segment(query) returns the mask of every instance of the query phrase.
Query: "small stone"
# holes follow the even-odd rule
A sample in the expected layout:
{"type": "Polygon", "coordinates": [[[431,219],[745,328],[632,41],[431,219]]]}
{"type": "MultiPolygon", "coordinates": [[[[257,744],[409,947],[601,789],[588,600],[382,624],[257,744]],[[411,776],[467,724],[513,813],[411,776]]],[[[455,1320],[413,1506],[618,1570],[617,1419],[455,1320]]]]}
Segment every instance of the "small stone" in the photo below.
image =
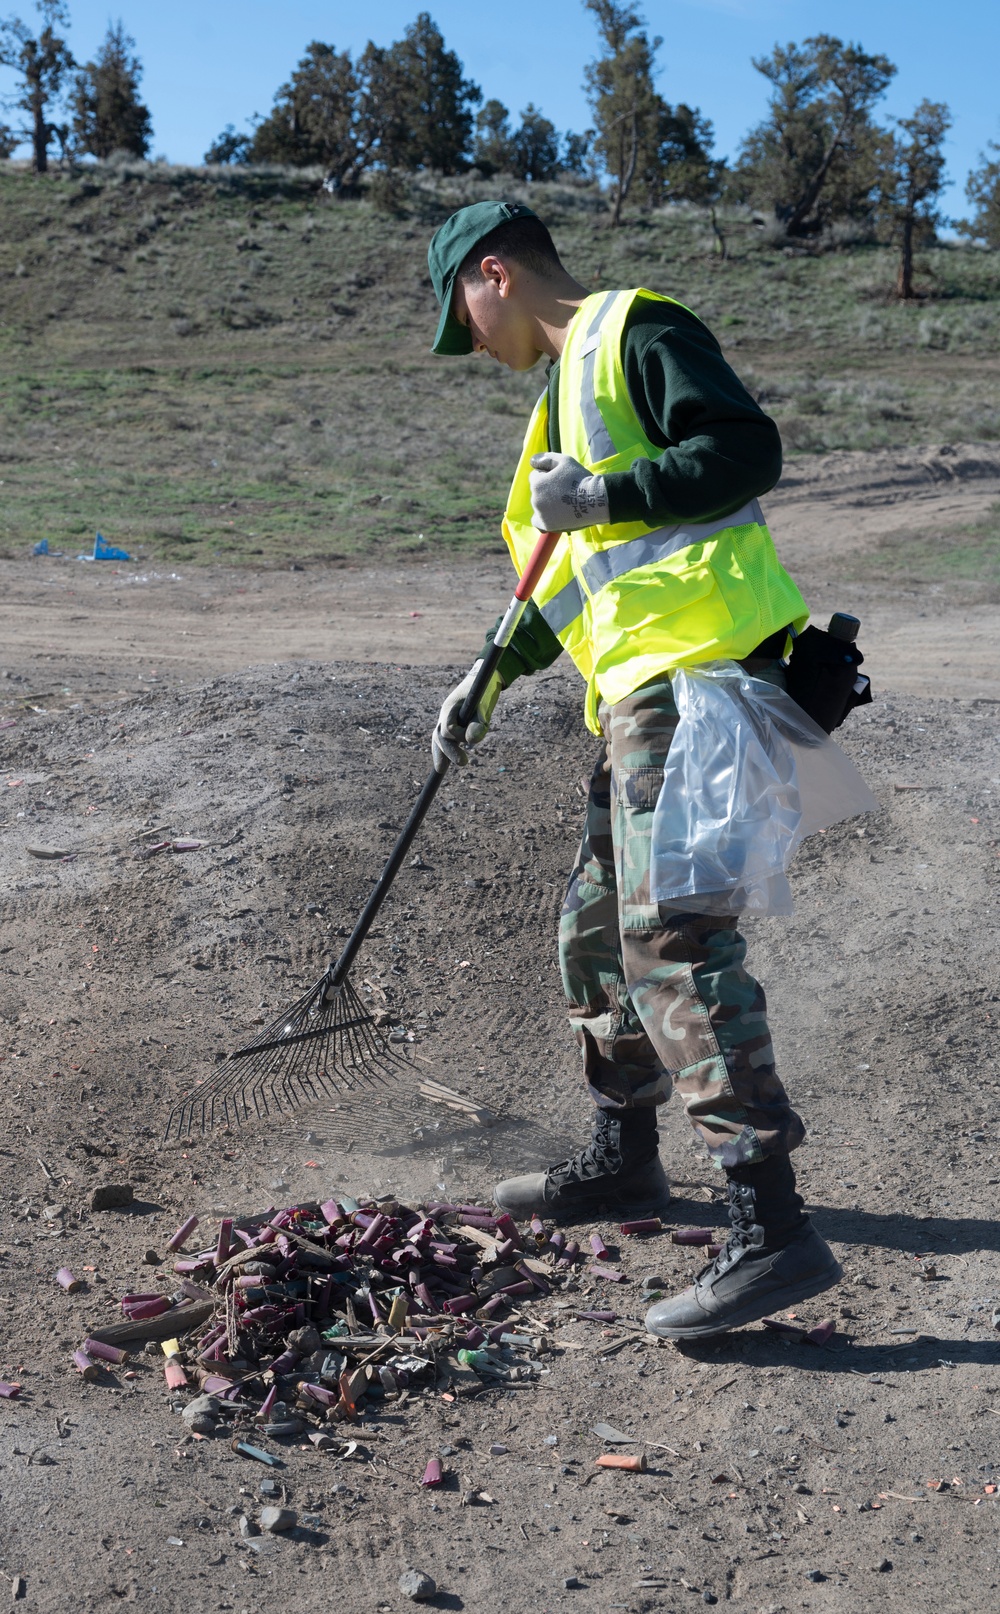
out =
{"type": "Polygon", "coordinates": [[[294,1510],[288,1508],[273,1506],[267,1506],[262,1509],[260,1514],[259,1523],[262,1530],[270,1534],[280,1533],[293,1529],[297,1522],[297,1516],[294,1510]]]}
{"type": "Polygon", "coordinates": [[[545,1437],[544,1443],[548,1446],[554,1447],[558,1445],[558,1435],[550,1435],[545,1437]]]}
{"type": "Polygon", "coordinates": [[[718,1599],[710,1590],[705,1589],[702,1594],[704,1603],[712,1605],[717,1603],[718,1599]]]}
{"type": "Polygon", "coordinates": [[[304,1356],[309,1356],[322,1348],[323,1342],[317,1329],[311,1324],[306,1324],[288,1333],[286,1337],[286,1343],[288,1347],[304,1356]]]}
{"type": "Polygon", "coordinates": [[[816,1583],[823,1582],[826,1578],[822,1571],[818,1569],[811,1569],[805,1572],[805,1578],[810,1581],[816,1583]]]}
{"type": "Polygon", "coordinates": [[[94,1189],[91,1196],[90,1208],[95,1211],[124,1208],[133,1204],[134,1194],[132,1185],[127,1183],[121,1184],[108,1184],[99,1186],[94,1189]]]}
{"type": "Polygon", "coordinates": [[[271,1478],[265,1478],[260,1481],[259,1488],[259,1495],[270,1498],[279,1497],[281,1493],[281,1487],[275,1479],[271,1478]]]}
{"type": "Polygon", "coordinates": [[[890,1572],[893,1568],[893,1564],[891,1560],[887,1558],[882,1558],[879,1563],[875,1566],[876,1572],[883,1573],[890,1572]]]}
{"type": "Polygon", "coordinates": [[[211,1436],[216,1430],[220,1406],[218,1399],[210,1395],[201,1395],[185,1406],[182,1415],[182,1419],[192,1433],[204,1436],[211,1436]]]}
{"type": "Polygon", "coordinates": [[[772,1436],[782,1436],[791,1432],[791,1426],[785,1425],[777,1425],[772,1430],[772,1436]]]}
{"type": "Polygon", "coordinates": [[[509,1449],[506,1445],[499,1443],[492,1443],[489,1449],[490,1455],[497,1456],[506,1455],[509,1449]]]}
{"type": "Polygon", "coordinates": [[[257,1524],[244,1513],[239,1520],[239,1531],[242,1538],[247,1539],[260,1535],[259,1528],[257,1524]]]}
{"type": "Polygon", "coordinates": [[[803,1495],[809,1495],[813,1494],[809,1486],[801,1481],[792,1486],[793,1493],[803,1495]]]}
{"type": "Polygon", "coordinates": [[[564,1589],[583,1589],[584,1584],[577,1576],[573,1575],[563,1579],[563,1585],[564,1589]]]}
{"type": "Polygon", "coordinates": [[[661,1277],[657,1275],[645,1275],[641,1281],[643,1290],[659,1289],[665,1287],[665,1280],[661,1277]]]}
{"type": "Polygon", "coordinates": [[[432,1577],[417,1570],[408,1570],[401,1575],[398,1584],[401,1591],[414,1601],[426,1600],[435,1595],[437,1589],[436,1583],[432,1577]]]}

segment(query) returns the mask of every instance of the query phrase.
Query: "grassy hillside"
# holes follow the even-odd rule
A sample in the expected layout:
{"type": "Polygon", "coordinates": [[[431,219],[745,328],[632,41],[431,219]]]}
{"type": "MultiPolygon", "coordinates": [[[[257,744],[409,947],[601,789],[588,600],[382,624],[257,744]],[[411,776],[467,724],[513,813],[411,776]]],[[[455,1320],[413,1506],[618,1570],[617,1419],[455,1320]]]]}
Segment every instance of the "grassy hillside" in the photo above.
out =
{"type": "MultiPolygon", "coordinates": [[[[473,181],[415,187],[401,216],[386,217],[365,200],[334,202],[299,175],[217,174],[166,168],[44,178],[0,164],[0,359],[0,552],[19,553],[39,538],[75,551],[96,529],[156,560],[258,558],[258,564],[383,546],[394,553],[497,541],[499,515],[524,421],[543,375],[511,376],[487,359],[437,360],[427,352],[437,315],[424,261],[428,234],[453,206],[492,192],[473,181]]],[[[1000,283],[995,256],[963,245],[925,253],[918,278],[928,297],[904,307],[887,297],[895,269],[889,252],[869,245],[816,255],[783,249],[745,211],[720,218],[728,256],[719,256],[707,216],[678,209],[612,232],[592,191],[539,185],[529,198],[552,226],[565,259],[588,286],[645,284],[683,299],[713,326],[734,364],[781,424],[787,452],[1000,437],[1000,283]]]]}

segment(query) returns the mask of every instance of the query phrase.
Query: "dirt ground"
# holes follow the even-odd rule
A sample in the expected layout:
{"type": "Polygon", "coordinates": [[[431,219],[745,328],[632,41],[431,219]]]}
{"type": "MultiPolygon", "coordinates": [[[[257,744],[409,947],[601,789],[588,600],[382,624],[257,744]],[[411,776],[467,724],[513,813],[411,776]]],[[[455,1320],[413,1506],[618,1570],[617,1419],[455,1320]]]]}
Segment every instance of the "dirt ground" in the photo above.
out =
{"type": "MultiPolygon", "coordinates": [[[[446,1402],[436,1391],[365,1415],[358,1454],[342,1462],[292,1445],[277,1473],[301,1526],[289,1537],[241,1538],[238,1516],[258,1512],[262,1470],[218,1440],[186,1440],[150,1358],[96,1386],[81,1383],[68,1356],[127,1290],[171,1285],[165,1242],[179,1222],[342,1193],[485,1197],[495,1176],[559,1157],[583,1135],[588,1111],[561,1005],[553,937],[591,755],[576,676],[564,666],[514,687],[472,767],[447,784],[356,971],[412,1035],[413,1078],[362,1103],[354,1097],[267,1127],[160,1145],[168,1109],[238,1038],[317,975],[348,929],[427,769],[427,737],[440,699],[511,592],[505,559],[270,573],[182,570],[178,577],[52,558],[2,563],[0,983],[4,1099],[0,1129],[0,1377],[23,1385],[19,1399],[0,1401],[0,1567],[26,1610],[89,1614],[131,1604],[162,1610],[393,1611],[409,1605],[397,1582],[409,1567],[434,1576],[440,1609],[679,1611],[722,1602],[742,1611],[859,1611],[875,1599],[914,1612],[997,1602],[1000,1475],[1000,1300],[997,910],[1000,605],[987,588],[860,581],[854,563],[898,530],[977,522],[1000,492],[996,449],[800,461],[768,506],[780,546],[822,619],[834,607],[856,610],[878,699],[842,731],[882,810],[806,843],[796,865],[794,918],[748,923],[752,965],[766,984],[781,1070],[810,1130],[797,1160],[804,1194],[847,1269],[841,1288],[801,1309],[806,1325],[833,1316],[838,1332],[821,1350],[752,1327],[711,1346],[680,1349],[642,1338],[642,1277],[680,1287],[701,1259],[660,1235],[631,1243],[597,1222],[630,1276],[613,1295],[623,1326],[552,1321],[555,1345],[534,1381],[446,1402]],[[414,1094],[426,1073],[496,1110],[498,1125],[474,1130],[414,1094]],[[595,1469],[599,1420],[634,1434],[649,1458],[645,1475],[595,1469]],[[203,839],[201,850],[136,859],[135,848],[151,833],[203,839]],[[130,1210],[91,1211],[93,1186],[126,1179],[136,1187],[130,1210]],[[450,1482],[434,1495],[418,1485],[427,1459],[443,1451],[450,1482]],[[72,1296],[53,1283],[60,1264],[87,1280],[72,1296]],[[470,1487],[494,1500],[463,1508],[470,1487]]],[[[721,1222],[718,1182],[671,1105],[660,1128],[678,1224],[721,1222]]],[[[573,1304],[608,1302],[582,1277],[573,1304]]]]}

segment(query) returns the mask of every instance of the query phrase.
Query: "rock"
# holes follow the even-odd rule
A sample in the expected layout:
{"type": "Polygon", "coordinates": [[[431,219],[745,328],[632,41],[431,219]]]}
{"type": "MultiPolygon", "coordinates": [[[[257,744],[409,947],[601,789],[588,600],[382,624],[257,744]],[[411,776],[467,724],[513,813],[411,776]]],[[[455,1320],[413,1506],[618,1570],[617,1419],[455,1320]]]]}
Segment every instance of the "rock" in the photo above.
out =
{"type": "Polygon", "coordinates": [[[147,1264],[155,1266],[161,1264],[161,1258],[159,1252],[155,1249],[149,1248],[144,1252],[143,1261],[147,1264]]]}
{"type": "Polygon", "coordinates": [[[290,1438],[301,1434],[306,1428],[306,1424],[303,1419],[295,1417],[270,1422],[264,1425],[264,1433],[273,1438],[290,1438]]]}
{"type": "Polygon", "coordinates": [[[437,1588],[434,1579],[428,1575],[417,1570],[408,1570],[401,1575],[398,1583],[401,1591],[412,1600],[417,1601],[425,1600],[435,1595],[437,1588]]]}
{"type": "Polygon", "coordinates": [[[822,1571],[818,1569],[812,1569],[805,1572],[805,1578],[810,1581],[816,1583],[823,1582],[826,1578],[822,1571]]]}
{"type": "Polygon", "coordinates": [[[95,1211],[123,1208],[133,1204],[134,1194],[132,1185],[127,1183],[120,1184],[107,1184],[96,1187],[91,1194],[90,1208],[95,1211]]]}
{"type": "Polygon", "coordinates": [[[883,1573],[890,1572],[893,1568],[893,1563],[889,1558],[884,1558],[875,1566],[876,1572],[883,1573]]]}
{"type": "Polygon", "coordinates": [[[270,1534],[280,1533],[293,1529],[297,1522],[297,1516],[294,1510],[288,1508],[273,1506],[266,1506],[261,1511],[259,1520],[260,1528],[270,1534]]]}
{"type": "Polygon", "coordinates": [[[662,1289],[665,1285],[665,1280],[661,1277],[657,1275],[645,1275],[641,1281],[643,1290],[662,1289]]]}
{"type": "Polygon", "coordinates": [[[211,1395],[200,1395],[183,1408],[182,1419],[192,1433],[204,1436],[211,1436],[216,1430],[220,1408],[220,1403],[216,1397],[211,1395]]]}
{"type": "Polygon", "coordinates": [[[280,1496],[281,1492],[281,1486],[274,1478],[265,1478],[260,1481],[259,1488],[259,1494],[268,1498],[272,1498],[280,1496]]]}
{"type": "Polygon", "coordinates": [[[576,1575],[563,1578],[563,1585],[564,1589],[583,1589],[584,1584],[576,1575]]]}
{"type": "Polygon", "coordinates": [[[323,1343],[318,1330],[311,1324],[307,1324],[292,1331],[285,1337],[288,1348],[297,1352],[304,1356],[310,1356],[315,1352],[322,1349],[323,1343]]]}
{"type": "Polygon", "coordinates": [[[259,1528],[257,1524],[244,1513],[239,1520],[239,1531],[242,1538],[248,1539],[259,1535],[259,1528]]]}

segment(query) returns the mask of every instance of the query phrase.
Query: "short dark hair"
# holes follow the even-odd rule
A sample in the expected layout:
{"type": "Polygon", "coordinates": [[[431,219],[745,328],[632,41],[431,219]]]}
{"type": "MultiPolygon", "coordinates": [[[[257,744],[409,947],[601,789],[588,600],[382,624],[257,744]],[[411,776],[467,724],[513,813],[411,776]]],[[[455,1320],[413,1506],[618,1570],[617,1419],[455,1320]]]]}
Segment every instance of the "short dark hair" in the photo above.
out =
{"type": "Polygon", "coordinates": [[[525,269],[544,278],[552,278],[555,271],[562,268],[561,260],[548,229],[539,218],[532,216],[512,218],[499,225],[480,239],[462,261],[458,269],[456,278],[466,284],[481,278],[480,265],[484,257],[493,256],[510,259],[525,269]]]}

